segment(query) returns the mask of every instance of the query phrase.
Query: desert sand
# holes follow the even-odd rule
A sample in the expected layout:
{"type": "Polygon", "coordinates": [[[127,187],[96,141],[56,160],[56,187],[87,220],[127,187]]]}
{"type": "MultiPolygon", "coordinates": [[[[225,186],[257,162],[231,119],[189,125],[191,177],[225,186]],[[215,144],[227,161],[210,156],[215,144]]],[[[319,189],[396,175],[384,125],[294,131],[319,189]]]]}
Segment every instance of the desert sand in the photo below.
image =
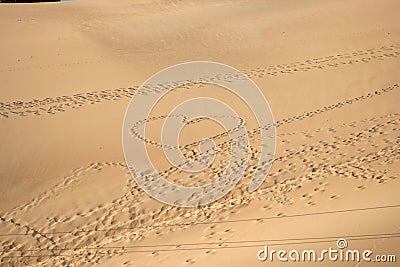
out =
{"type": "MultiPolygon", "coordinates": [[[[398,20],[399,2],[394,0],[308,1],[227,1],[163,1],[82,0],[68,3],[0,4],[0,140],[0,266],[282,266],[282,261],[260,262],[256,253],[267,244],[272,249],[310,249],[321,250],[335,246],[338,238],[346,238],[350,249],[370,249],[376,254],[400,256],[399,106],[400,32],[398,20]],[[253,156],[242,180],[230,193],[212,204],[196,208],[178,208],[161,203],[148,196],[135,182],[127,169],[122,150],[122,125],[126,108],[138,87],[153,74],[174,64],[195,60],[221,62],[242,71],[256,83],[268,101],[276,121],[277,139],[275,160],[264,184],[253,193],[247,191],[260,141],[254,121],[246,125],[251,134],[253,156]]],[[[215,164],[205,171],[190,177],[167,165],[159,147],[159,127],[164,115],[180,101],[199,95],[211,95],[231,103],[249,117],[248,111],[232,97],[211,86],[178,88],[160,104],[149,119],[148,144],[150,154],[167,179],[185,184],[200,184],[219,176],[229,154],[225,146],[226,136],[216,140],[220,154],[215,164]]],[[[197,121],[182,132],[182,144],[193,144],[183,153],[190,158],[196,150],[196,140],[220,134],[221,128],[206,121],[197,121]]],[[[286,263],[295,266],[398,266],[394,263],[325,261],[286,263]]]]}

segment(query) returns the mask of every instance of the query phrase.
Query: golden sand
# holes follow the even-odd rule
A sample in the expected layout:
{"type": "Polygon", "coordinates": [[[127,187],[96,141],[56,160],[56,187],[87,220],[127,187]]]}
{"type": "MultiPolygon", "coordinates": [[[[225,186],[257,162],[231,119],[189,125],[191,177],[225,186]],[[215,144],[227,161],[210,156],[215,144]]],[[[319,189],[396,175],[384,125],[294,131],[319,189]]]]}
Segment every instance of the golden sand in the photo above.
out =
{"type": "MultiPolygon", "coordinates": [[[[227,1],[128,1],[83,0],[69,3],[0,4],[0,137],[1,141],[0,176],[0,266],[200,266],[281,266],[281,262],[259,262],[256,254],[266,243],[275,249],[323,249],[335,245],[338,238],[346,238],[351,249],[371,249],[377,254],[396,254],[400,248],[399,199],[399,107],[400,31],[398,23],[399,2],[394,0],[374,1],[227,1]],[[251,162],[241,183],[222,199],[201,208],[179,208],[163,204],[149,197],[133,180],[126,167],[122,151],[121,132],[125,110],[135,91],[148,77],[168,66],[194,60],[221,62],[241,70],[257,84],[267,98],[277,123],[277,149],[274,163],[265,183],[259,190],[249,194],[247,189],[253,166],[251,162]]],[[[183,137],[182,145],[202,137],[219,133],[222,129],[199,122],[189,126],[183,137]]],[[[168,180],[185,183],[188,179],[177,170],[169,169],[157,146],[149,144],[149,151],[168,180]]],[[[204,172],[192,177],[199,184],[217,177],[228,153],[221,147],[219,161],[204,172]]],[[[175,101],[190,98],[190,91],[177,89],[153,115],[160,116],[175,105],[175,101]]],[[[377,263],[319,262],[312,265],[327,266],[381,266],[377,263]]],[[[194,87],[193,94],[213,94],[241,107],[233,97],[194,87]]],[[[252,136],[252,150],[257,156],[259,136],[252,136]]],[[[149,139],[158,141],[159,135],[150,133],[149,139]]],[[[292,266],[310,266],[306,261],[292,266]]],[[[190,148],[185,155],[194,156],[190,148]]],[[[250,123],[249,131],[257,128],[250,123]]],[[[396,266],[395,262],[383,266],[396,266]]],[[[153,120],[155,129],[160,126],[153,120]]]]}

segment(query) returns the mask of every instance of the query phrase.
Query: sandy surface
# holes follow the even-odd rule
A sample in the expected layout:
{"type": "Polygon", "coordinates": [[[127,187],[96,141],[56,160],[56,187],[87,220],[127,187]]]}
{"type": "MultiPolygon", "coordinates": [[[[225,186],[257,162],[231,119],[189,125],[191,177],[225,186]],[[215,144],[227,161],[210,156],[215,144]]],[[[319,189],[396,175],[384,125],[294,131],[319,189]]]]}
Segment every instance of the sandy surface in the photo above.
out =
{"type": "MultiPolygon", "coordinates": [[[[259,262],[257,252],[267,244],[277,250],[336,248],[337,238],[346,238],[350,249],[372,249],[374,254],[395,254],[400,262],[399,170],[400,32],[398,21],[399,2],[394,0],[311,1],[128,1],[83,0],[69,3],[27,4],[0,4],[0,135],[1,143],[0,166],[0,266],[223,266],[281,266],[282,262],[259,262]],[[275,161],[264,185],[257,192],[249,193],[247,188],[252,172],[252,162],[239,185],[221,200],[200,208],[176,208],[157,202],[144,193],[132,179],[125,165],[122,149],[121,135],[124,112],[137,87],[154,73],[174,64],[196,60],[206,60],[224,63],[243,71],[258,85],[268,100],[277,123],[277,148],[275,161]]],[[[178,88],[153,115],[161,116],[178,101],[194,95],[212,94],[234,104],[236,100],[211,88],[193,88],[192,92],[178,88]]],[[[200,122],[189,126],[183,137],[183,144],[222,131],[217,126],[200,122]]],[[[200,183],[218,176],[228,152],[221,146],[221,159],[194,179],[200,183]]],[[[321,266],[397,266],[396,263],[334,262],[312,263],[321,266]]],[[[168,170],[158,146],[148,147],[161,170],[168,170]]],[[[173,169],[165,174],[172,181],[188,182],[182,173],[173,169]]],[[[257,156],[259,136],[252,136],[253,150],[257,156]]],[[[310,266],[308,262],[296,262],[292,266],[310,266]]],[[[158,135],[150,131],[149,139],[157,141],[158,135]]],[[[154,121],[155,130],[159,122],[154,121]]]]}

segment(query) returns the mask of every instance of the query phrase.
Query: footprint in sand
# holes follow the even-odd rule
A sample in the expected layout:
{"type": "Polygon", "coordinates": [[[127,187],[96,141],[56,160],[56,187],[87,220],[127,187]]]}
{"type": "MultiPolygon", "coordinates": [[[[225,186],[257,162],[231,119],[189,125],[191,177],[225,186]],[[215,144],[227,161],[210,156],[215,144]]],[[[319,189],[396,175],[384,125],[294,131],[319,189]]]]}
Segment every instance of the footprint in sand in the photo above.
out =
{"type": "Polygon", "coordinates": [[[317,204],[315,201],[310,201],[306,203],[308,204],[306,205],[313,206],[317,204]]]}
{"type": "Polygon", "coordinates": [[[216,251],[214,250],[207,250],[205,253],[205,254],[212,255],[216,253],[216,251]]]}
{"type": "Polygon", "coordinates": [[[355,188],[358,190],[362,190],[366,189],[366,186],[362,185],[358,186],[355,188]]]}
{"type": "Polygon", "coordinates": [[[185,262],[187,264],[192,264],[196,262],[195,258],[188,258],[190,259],[186,259],[185,262]]]}

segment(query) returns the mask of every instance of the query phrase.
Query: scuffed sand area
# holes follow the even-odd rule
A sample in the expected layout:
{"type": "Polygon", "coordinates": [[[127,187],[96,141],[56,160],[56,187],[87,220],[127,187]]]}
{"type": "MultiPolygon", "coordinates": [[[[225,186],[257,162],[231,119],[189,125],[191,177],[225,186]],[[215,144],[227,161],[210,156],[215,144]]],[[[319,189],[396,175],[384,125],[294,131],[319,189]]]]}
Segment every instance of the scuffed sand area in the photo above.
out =
{"type": "MultiPolygon", "coordinates": [[[[0,266],[281,266],[281,261],[259,262],[256,253],[268,243],[272,249],[324,249],[335,246],[338,238],[346,238],[350,249],[372,249],[375,254],[397,254],[400,247],[399,112],[400,29],[398,23],[399,2],[394,0],[284,1],[129,1],[83,0],[70,3],[0,4],[0,140],[0,266]],[[253,156],[242,180],[229,194],[213,203],[199,208],[178,208],[163,204],[149,197],[133,180],[126,167],[122,150],[121,133],[125,110],[136,89],[150,76],[168,66],[194,60],[221,62],[241,70],[257,84],[267,98],[277,124],[277,143],[275,161],[263,186],[252,194],[247,191],[261,140],[257,133],[251,136],[253,156]]],[[[166,165],[159,146],[159,135],[153,132],[147,138],[155,141],[148,149],[168,180],[182,183],[191,182],[201,184],[218,177],[229,156],[229,150],[220,144],[218,161],[208,169],[187,179],[180,171],[166,165]]],[[[239,106],[234,98],[212,88],[194,86],[189,89],[177,88],[152,117],[167,115],[174,103],[194,95],[214,95],[239,106]]],[[[221,133],[221,128],[199,121],[181,133],[183,144],[221,133]]],[[[317,263],[297,262],[292,266],[396,266],[396,263],[346,263],[325,261],[317,263]]],[[[182,153],[191,158],[196,147],[192,146],[182,153]]],[[[161,121],[148,119],[157,130],[161,121]]],[[[249,130],[256,130],[258,126],[248,123],[249,130]]]]}

